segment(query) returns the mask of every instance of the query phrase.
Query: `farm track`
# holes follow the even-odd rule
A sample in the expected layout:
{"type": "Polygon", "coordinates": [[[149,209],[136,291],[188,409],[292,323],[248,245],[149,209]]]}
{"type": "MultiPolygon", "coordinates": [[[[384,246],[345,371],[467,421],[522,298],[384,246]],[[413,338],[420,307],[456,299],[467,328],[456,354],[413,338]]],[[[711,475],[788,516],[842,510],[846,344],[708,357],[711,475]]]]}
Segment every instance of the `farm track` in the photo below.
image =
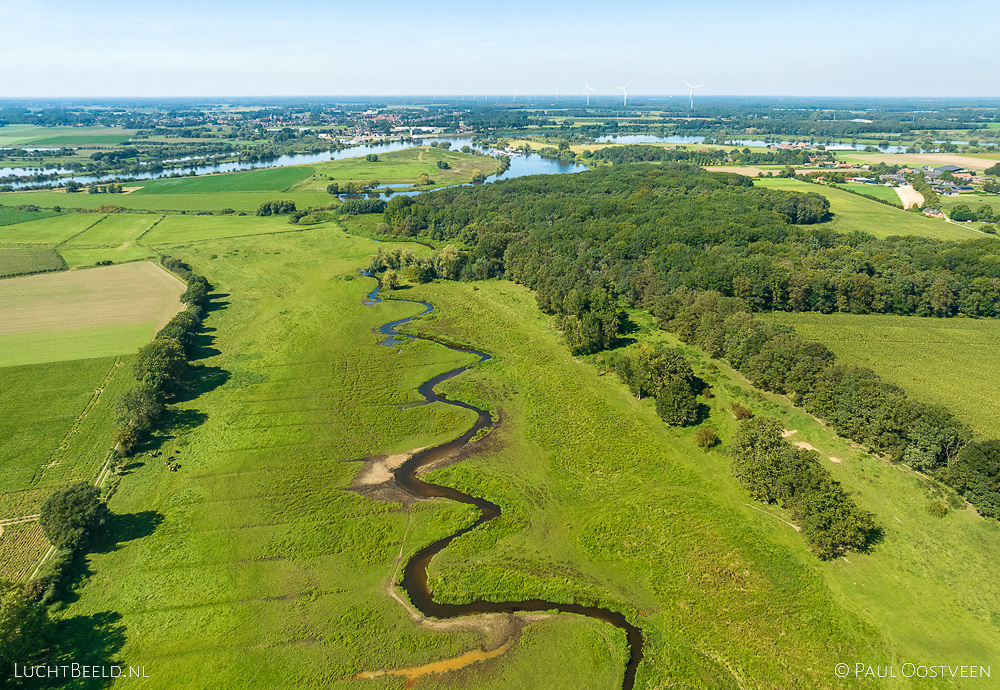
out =
{"type": "MultiPolygon", "coordinates": [[[[500,516],[503,508],[485,499],[475,497],[451,488],[422,481],[415,476],[423,468],[462,449],[479,436],[479,432],[495,428],[495,422],[488,412],[459,400],[445,398],[435,393],[434,387],[465,372],[468,366],[462,366],[435,376],[418,386],[417,390],[427,403],[436,402],[476,412],[478,416],[476,423],[459,438],[415,453],[392,473],[395,484],[403,491],[419,499],[444,498],[476,507],[480,510],[480,516],[473,524],[418,550],[404,566],[401,586],[414,608],[427,619],[456,619],[487,614],[509,615],[558,611],[588,617],[613,625],[624,632],[629,653],[622,684],[623,690],[632,690],[638,666],[642,659],[643,636],[640,629],[628,621],[622,613],[601,607],[559,603],[540,599],[500,602],[476,600],[468,604],[443,604],[435,601],[428,584],[427,568],[431,560],[455,539],[500,516]]],[[[425,340],[439,344],[453,351],[476,355],[481,362],[491,359],[491,355],[469,348],[458,347],[427,336],[400,335],[396,329],[416,317],[429,313],[434,307],[429,303],[410,300],[392,300],[424,306],[426,310],[415,316],[389,322],[374,330],[388,337],[380,344],[392,345],[401,337],[425,340]]],[[[379,279],[377,286],[363,302],[370,306],[384,301],[377,296],[383,285],[379,279]]],[[[406,602],[389,589],[390,594],[405,606],[406,602]]]]}

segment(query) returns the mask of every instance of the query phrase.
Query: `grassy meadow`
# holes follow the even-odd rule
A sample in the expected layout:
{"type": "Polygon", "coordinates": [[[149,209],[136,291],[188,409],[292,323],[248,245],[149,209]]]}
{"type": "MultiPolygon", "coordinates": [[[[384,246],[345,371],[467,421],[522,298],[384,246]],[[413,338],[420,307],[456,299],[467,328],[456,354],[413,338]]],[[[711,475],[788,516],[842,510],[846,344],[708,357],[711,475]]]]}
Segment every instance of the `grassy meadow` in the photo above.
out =
{"type": "Polygon", "coordinates": [[[917,236],[945,240],[956,240],[982,238],[982,233],[910,212],[895,208],[831,187],[814,184],[792,179],[765,178],[755,180],[755,184],[772,189],[806,192],[814,192],[826,197],[830,202],[833,219],[822,226],[844,233],[860,231],[882,238],[896,235],[903,236],[917,236]]]}
{"type": "Polygon", "coordinates": [[[44,126],[17,124],[11,124],[0,128],[0,147],[51,147],[95,145],[100,146],[110,146],[128,141],[136,131],[105,127],[44,126]]]}
{"type": "Polygon", "coordinates": [[[64,262],[54,250],[48,247],[6,247],[0,246],[0,278],[42,272],[61,270],[66,267],[64,262]]]}
{"type": "Polygon", "coordinates": [[[98,214],[67,213],[57,216],[32,220],[10,225],[0,226],[0,243],[31,243],[58,244],[64,242],[77,235],[82,233],[90,227],[100,222],[105,216],[98,214]]]}
{"type": "MultiPolygon", "coordinates": [[[[1000,594],[994,587],[1000,525],[961,508],[935,519],[926,510],[934,489],[917,475],[870,456],[779,396],[755,392],[738,373],[656,329],[649,314],[632,311],[632,340],[681,347],[715,396],[700,399],[724,445],[706,452],[695,445],[694,430],[665,427],[650,400],[636,400],[598,358],[569,356],[554,320],[540,312],[530,291],[505,281],[403,286],[394,297],[432,301],[437,310],[403,329],[471,345],[495,356],[440,387],[447,395],[491,410],[501,423],[463,461],[434,469],[429,478],[501,504],[505,515],[456,540],[430,566],[435,598],[451,602],[529,598],[597,603],[622,612],[645,631],[645,655],[636,688],[857,688],[833,674],[836,663],[1000,664],[1000,594]],[[729,406],[733,401],[782,420],[792,439],[813,445],[829,470],[884,529],[886,538],[869,553],[821,563],[780,508],[755,504],[732,477],[725,443],[736,432],[729,406]]],[[[151,456],[136,456],[108,500],[114,517],[102,542],[75,574],[84,581],[58,616],[62,623],[84,625],[110,614],[121,637],[106,652],[124,665],[144,665],[150,688],[205,687],[323,687],[395,690],[408,686],[402,677],[354,679],[357,673],[420,666],[504,641],[490,620],[439,629],[419,624],[389,593],[406,557],[473,520],[471,509],[448,501],[378,501],[348,489],[368,455],[403,453],[457,437],[473,422],[473,413],[443,405],[410,406],[421,381],[475,359],[423,340],[383,348],[373,328],[423,309],[401,301],[362,304],[375,280],[357,275],[377,248],[404,247],[426,257],[432,250],[414,243],[374,242],[375,216],[302,227],[273,217],[162,214],[68,214],[0,228],[0,242],[54,244],[70,266],[149,253],[180,257],[216,286],[196,347],[192,389],[180,397],[143,450],[159,449],[181,465],[176,473],[151,456]]],[[[65,325],[43,342],[30,328],[0,337],[0,447],[0,519],[34,514],[48,492],[70,480],[95,478],[111,441],[114,402],[131,381],[128,351],[100,349],[127,336],[121,325],[65,325]],[[71,361],[17,360],[18,352],[71,361]]],[[[423,147],[384,156],[285,169],[172,180],[126,195],[72,195],[77,200],[162,209],[257,208],[251,200],[325,198],[329,179],[413,180],[417,170],[457,182],[490,159],[423,147]]],[[[874,349],[914,395],[943,400],[954,371],[981,373],[962,414],[982,406],[977,426],[998,423],[988,386],[1000,374],[986,359],[997,334],[985,321],[852,322],[837,315],[811,325],[845,359],[874,349]]],[[[507,653],[451,673],[419,678],[416,688],[620,688],[624,641],[616,629],[589,619],[555,614],[528,624],[507,653]]],[[[838,230],[962,238],[965,231],[837,190],[794,181],[765,180],[766,187],[818,192],[830,197],[838,230]]],[[[23,576],[47,547],[30,524],[5,528],[0,540],[0,575],[23,576]]],[[[864,687],[925,688],[928,683],[899,678],[874,680],[864,687]]],[[[135,343],[146,342],[156,327],[147,320],[129,325],[135,343]]],[[[783,315],[806,337],[814,315],[783,315]]]]}
{"type": "Polygon", "coordinates": [[[802,337],[824,343],[843,361],[871,368],[883,378],[904,388],[919,399],[945,405],[969,423],[981,438],[1000,438],[1000,400],[995,387],[1000,379],[1000,358],[996,357],[995,347],[1000,338],[1000,322],[994,319],[911,317],[884,315],[819,314],[809,313],[772,313],[769,318],[795,327],[802,337]]]}
{"type": "MultiPolygon", "coordinates": [[[[416,399],[412,388],[432,374],[472,360],[430,343],[407,343],[398,349],[380,347],[370,330],[379,323],[417,311],[412,305],[389,302],[370,308],[361,304],[373,281],[356,277],[375,245],[327,226],[298,234],[209,241],[189,247],[184,257],[228,296],[208,314],[203,364],[210,378],[201,395],[177,406],[178,426],[155,442],[165,451],[179,450],[180,472],[168,472],[159,461],[143,462],[125,478],[109,504],[116,515],[157,526],[117,540],[117,546],[89,556],[90,579],[66,615],[71,618],[117,610],[128,635],[118,657],[158,669],[148,682],[154,687],[177,687],[196,673],[207,683],[225,686],[250,678],[260,685],[398,688],[402,679],[346,680],[360,671],[412,666],[454,656],[483,643],[481,636],[459,631],[440,633],[413,625],[410,615],[384,592],[402,548],[444,535],[469,519],[466,509],[438,501],[403,507],[343,491],[360,466],[352,461],[377,452],[399,452],[451,438],[471,422],[469,413],[430,406],[401,409],[397,405],[416,399]]],[[[550,670],[579,688],[612,684],[615,671],[602,661],[612,652],[592,647],[608,633],[600,626],[570,618],[539,623],[498,671],[495,688],[537,671],[546,640],[557,640],[570,654],[550,670]],[[580,655],[597,660],[588,666],[570,660],[580,655]]]]}

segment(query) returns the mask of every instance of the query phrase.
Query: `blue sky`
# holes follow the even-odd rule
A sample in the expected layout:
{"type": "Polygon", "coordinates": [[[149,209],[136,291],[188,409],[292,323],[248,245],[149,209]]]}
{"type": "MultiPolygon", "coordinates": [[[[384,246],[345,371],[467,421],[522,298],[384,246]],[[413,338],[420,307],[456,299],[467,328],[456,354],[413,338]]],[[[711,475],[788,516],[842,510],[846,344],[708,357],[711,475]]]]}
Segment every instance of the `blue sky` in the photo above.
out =
{"type": "Polygon", "coordinates": [[[680,94],[687,91],[681,80],[704,84],[704,95],[939,96],[1000,96],[1000,76],[994,66],[1000,3],[975,0],[963,3],[885,0],[811,0],[660,2],[525,1],[404,3],[391,0],[370,3],[293,0],[282,2],[183,0],[154,3],[99,0],[0,0],[3,34],[0,49],[0,96],[165,96],[513,93],[581,95],[585,80],[601,94],[621,93],[615,87],[631,80],[630,94],[680,94]]]}

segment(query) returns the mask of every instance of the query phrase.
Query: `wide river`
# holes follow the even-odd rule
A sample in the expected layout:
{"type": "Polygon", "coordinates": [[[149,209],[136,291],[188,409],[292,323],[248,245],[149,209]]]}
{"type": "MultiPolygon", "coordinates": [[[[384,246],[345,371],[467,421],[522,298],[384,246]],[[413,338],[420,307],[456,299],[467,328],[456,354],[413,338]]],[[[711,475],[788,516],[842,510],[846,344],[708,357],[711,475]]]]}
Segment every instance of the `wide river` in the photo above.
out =
{"type": "MultiPolygon", "coordinates": [[[[284,155],[276,159],[265,162],[231,162],[208,165],[199,165],[195,163],[188,167],[177,168],[156,173],[152,172],[129,175],[130,179],[143,180],[163,178],[180,173],[184,175],[201,175],[316,163],[365,156],[372,153],[381,155],[390,152],[403,150],[435,141],[451,143],[451,150],[460,150],[464,145],[483,152],[490,150],[472,144],[471,137],[453,137],[419,140],[412,142],[395,141],[383,144],[362,145],[337,151],[327,151],[314,154],[300,154],[284,155]]],[[[511,156],[509,169],[501,175],[490,175],[487,180],[508,179],[537,174],[562,174],[583,171],[586,167],[575,163],[543,158],[535,154],[511,156]]],[[[0,176],[25,176],[39,174],[67,174],[73,171],[61,169],[0,168],[0,176]]],[[[60,178],[52,183],[64,183],[72,179],[82,184],[100,183],[118,179],[117,175],[94,176],[74,175],[60,178]]],[[[5,181],[0,184],[10,185],[15,189],[46,183],[5,181]]]]}

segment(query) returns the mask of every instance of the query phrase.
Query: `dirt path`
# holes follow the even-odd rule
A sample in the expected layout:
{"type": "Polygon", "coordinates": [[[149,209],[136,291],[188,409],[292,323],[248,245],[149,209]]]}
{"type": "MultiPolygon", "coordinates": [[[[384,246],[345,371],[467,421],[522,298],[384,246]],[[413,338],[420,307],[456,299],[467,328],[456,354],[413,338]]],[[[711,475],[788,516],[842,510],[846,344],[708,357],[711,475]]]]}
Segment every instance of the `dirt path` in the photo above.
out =
{"type": "Polygon", "coordinates": [[[902,185],[894,188],[905,210],[913,205],[924,206],[924,198],[922,194],[916,190],[910,185],[902,185]]]}

